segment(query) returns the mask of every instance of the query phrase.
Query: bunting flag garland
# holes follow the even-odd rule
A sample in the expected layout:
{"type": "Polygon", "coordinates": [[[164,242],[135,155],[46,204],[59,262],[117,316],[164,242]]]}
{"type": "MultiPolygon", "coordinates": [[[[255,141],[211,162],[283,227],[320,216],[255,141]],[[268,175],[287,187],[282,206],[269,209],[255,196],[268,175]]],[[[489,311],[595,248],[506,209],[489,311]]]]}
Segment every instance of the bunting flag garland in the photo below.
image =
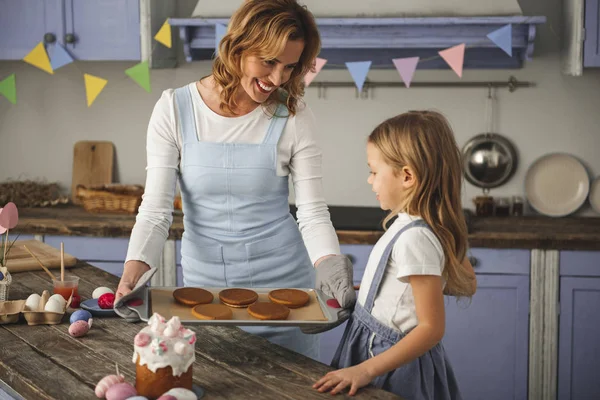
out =
{"type": "Polygon", "coordinates": [[[8,99],[12,104],[16,104],[17,100],[16,99],[16,83],[15,74],[13,73],[1,81],[0,82],[0,93],[8,99]]]}
{"type": "Polygon", "coordinates": [[[446,62],[457,75],[462,78],[463,66],[464,59],[465,43],[437,52],[446,62]]]}
{"type": "Polygon", "coordinates": [[[34,49],[23,58],[23,62],[24,61],[50,74],[54,73],[47,53],[44,46],[43,42],[39,42],[34,49]]]}
{"type": "Polygon", "coordinates": [[[90,107],[97,97],[107,84],[107,80],[88,74],[84,74],[84,78],[86,91],[87,106],[90,107]]]}
{"type": "Polygon", "coordinates": [[[64,47],[59,43],[55,43],[49,55],[50,57],[51,67],[54,71],[64,66],[73,62],[74,60],[64,47]]]}
{"type": "Polygon", "coordinates": [[[487,37],[495,44],[511,57],[512,57],[512,24],[508,24],[488,34],[487,37]]]}
{"type": "Polygon", "coordinates": [[[218,51],[219,45],[222,39],[225,35],[227,30],[227,26],[220,24],[215,24],[215,54],[218,55],[218,51]]]}
{"type": "Polygon", "coordinates": [[[409,88],[418,63],[420,58],[418,57],[410,57],[408,58],[400,58],[392,60],[394,64],[406,87],[409,88]]]}
{"type": "Polygon", "coordinates": [[[144,61],[126,70],[125,69],[125,74],[132,78],[135,82],[143,88],[149,93],[151,92],[150,82],[149,67],[148,61],[144,61]]]}
{"type": "Polygon", "coordinates": [[[305,76],[304,80],[305,86],[309,86],[316,76],[327,62],[327,60],[322,58],[317,57],[315,61],[314,66],[315,72],[309,71],[305,76]]]}
{"type": "Polygon", "coordinates": [[[345,62],[346,66],[350,73],[359,91],[362,91],[363,86],[372,63],[371,61],[364,61],[362,62],[345,62]]]}
{"type": "Polygon", "coordinates": [[[157,33],[154,37],[155,40],[167,47],[170,48],[172,47],[172,41],[171,26],[167,18],[157,33]]]}

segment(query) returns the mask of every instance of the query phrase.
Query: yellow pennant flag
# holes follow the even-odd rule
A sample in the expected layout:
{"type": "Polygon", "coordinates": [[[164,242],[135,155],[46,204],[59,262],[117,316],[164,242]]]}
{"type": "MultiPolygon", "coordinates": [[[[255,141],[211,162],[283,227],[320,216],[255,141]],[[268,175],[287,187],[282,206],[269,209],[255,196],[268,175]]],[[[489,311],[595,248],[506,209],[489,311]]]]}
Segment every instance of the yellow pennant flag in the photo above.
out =
{"type": "Polygon", "coordinates": [[[24,61],[50,74],[54,73],[47,53],[44,46],[41,41],[34,49],[23,58],[23,62],[24,61]]]}
{"type": "Polygon", "coordinates": [[[107,83],[107,80],[88,74],[84,74],[85,85],[86,89],[87,105],[89,108],[93,102],[94,102],[96,98],[104,88],[107,83]]]}
{"type": "Polygon", "coordinates": [[[167,19],[162,26],[154,38],[159,42],[166,46],[166,47],[171,48],[172,44],[171,29],[171,27],[167,19]]]}

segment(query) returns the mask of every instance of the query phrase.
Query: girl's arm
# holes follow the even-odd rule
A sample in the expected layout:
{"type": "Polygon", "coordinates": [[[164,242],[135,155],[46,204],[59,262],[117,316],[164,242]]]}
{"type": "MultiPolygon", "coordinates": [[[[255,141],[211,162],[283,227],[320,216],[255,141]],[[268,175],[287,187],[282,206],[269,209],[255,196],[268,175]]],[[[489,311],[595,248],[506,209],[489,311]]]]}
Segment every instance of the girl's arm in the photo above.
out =
{"type": "Polygon", "coordinates": [[[370,376],[375,377],[386,373],[414,360],[435,346],[443,337],[445,329],[445,313],[441,277],[432,275],[413,275],[409,277],[415,299],[415,303],[418,325],[407,334],[403,339],[386,351],[364,362],[364,367],[370,376]]]}

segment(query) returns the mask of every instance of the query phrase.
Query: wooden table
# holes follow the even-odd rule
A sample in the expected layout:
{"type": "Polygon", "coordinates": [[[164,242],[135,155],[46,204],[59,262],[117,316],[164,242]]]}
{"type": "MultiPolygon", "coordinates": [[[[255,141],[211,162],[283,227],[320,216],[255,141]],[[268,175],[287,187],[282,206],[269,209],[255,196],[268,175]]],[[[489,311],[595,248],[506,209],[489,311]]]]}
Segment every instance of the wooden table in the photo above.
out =
{"type": "MultiPolygon", "coordinates": [[[[25,399],[95,399],[94,387],[102,377],[115,373],[115,362],[128,382],[135,383],[135,365],[132,361],[134,337],[146,323],[130,323],[118,317],[110,318],[95,318],[90,332],[82,338],[73,338],[68,334],[69,318],[68,313],[59,325],[28,326],[22,317],[18,324],[0,325],[0,379],[25,399]]],[[[251,335],[235,327],[199,327],[194,329],[197,334],[194,382],[205,390],[204,399],[306,399],[331,398],[331,394],[320,394],[311,387],[313,383],[332,368],[311,359],[273,344],[262,338],[251,335]]],[[[92,291],[99,286],[117,287],[118,278],[83,262],[79,263],[69,272],[80,277],[79,292],[84,299],[91,298],[92,291]]],[[[23,272],[13,275],[13,282],[10,289],[10,299],[25,299],[33,292],[40,294],[45,289],[51,290],[51,283],[45,272],[23,272]]],[[[370,387],[362,389],[353,399],[398,399],[396,395],[370,387]]]]}

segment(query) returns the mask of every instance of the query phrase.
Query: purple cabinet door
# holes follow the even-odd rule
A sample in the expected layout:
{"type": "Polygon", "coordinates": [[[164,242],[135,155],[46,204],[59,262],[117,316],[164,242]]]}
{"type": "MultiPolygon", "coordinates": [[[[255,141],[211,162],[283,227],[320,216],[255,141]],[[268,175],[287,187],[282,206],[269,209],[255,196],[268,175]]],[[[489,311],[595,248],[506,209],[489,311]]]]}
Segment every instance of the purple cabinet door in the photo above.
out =
{"type": "Polygon", "coordinates": [[[60,38],[60,42],[64,44],[73,57],[80,60],[140,60],[141,55],[140,42],[140,13],[138,0],[65,0],[65,22],[66,35],[60,38]],[[69,35],[74,35],[74,43],[69,43],[69,35]]]}
{"type": "Polygon", "coordinates": [[[600,299],[600,277],[561,277],[560,282],[560,310],[559,333],[558,376],[558,400],[600,399],[600,394],[600,356],[600,315],[599,311],[600,299]]]}
{"type": "Polygon", "coordinates": [[[527,399],[528,381],[529,275],[491,275],[478,275],[478,289],[471,302],[460,300],[458,305],[455,298],[450,297],[446,299],[446,330],[443,342],[459,384],[464,400],[494,400],[527,399]]]}
{"type": "Polygon", "coordinates": [[[45,33],[55,34],[56,40],[63,35],[62,0],[0,0],[0,60],[20,60],[30,52],[39,42],[43,42],[45,33]]]}
{"type": "Polygon", "coordinates": [[[585,67],[600,67],[600,0],[585,0],[585,26],[584,57],[583,63],[585,67]]]}

